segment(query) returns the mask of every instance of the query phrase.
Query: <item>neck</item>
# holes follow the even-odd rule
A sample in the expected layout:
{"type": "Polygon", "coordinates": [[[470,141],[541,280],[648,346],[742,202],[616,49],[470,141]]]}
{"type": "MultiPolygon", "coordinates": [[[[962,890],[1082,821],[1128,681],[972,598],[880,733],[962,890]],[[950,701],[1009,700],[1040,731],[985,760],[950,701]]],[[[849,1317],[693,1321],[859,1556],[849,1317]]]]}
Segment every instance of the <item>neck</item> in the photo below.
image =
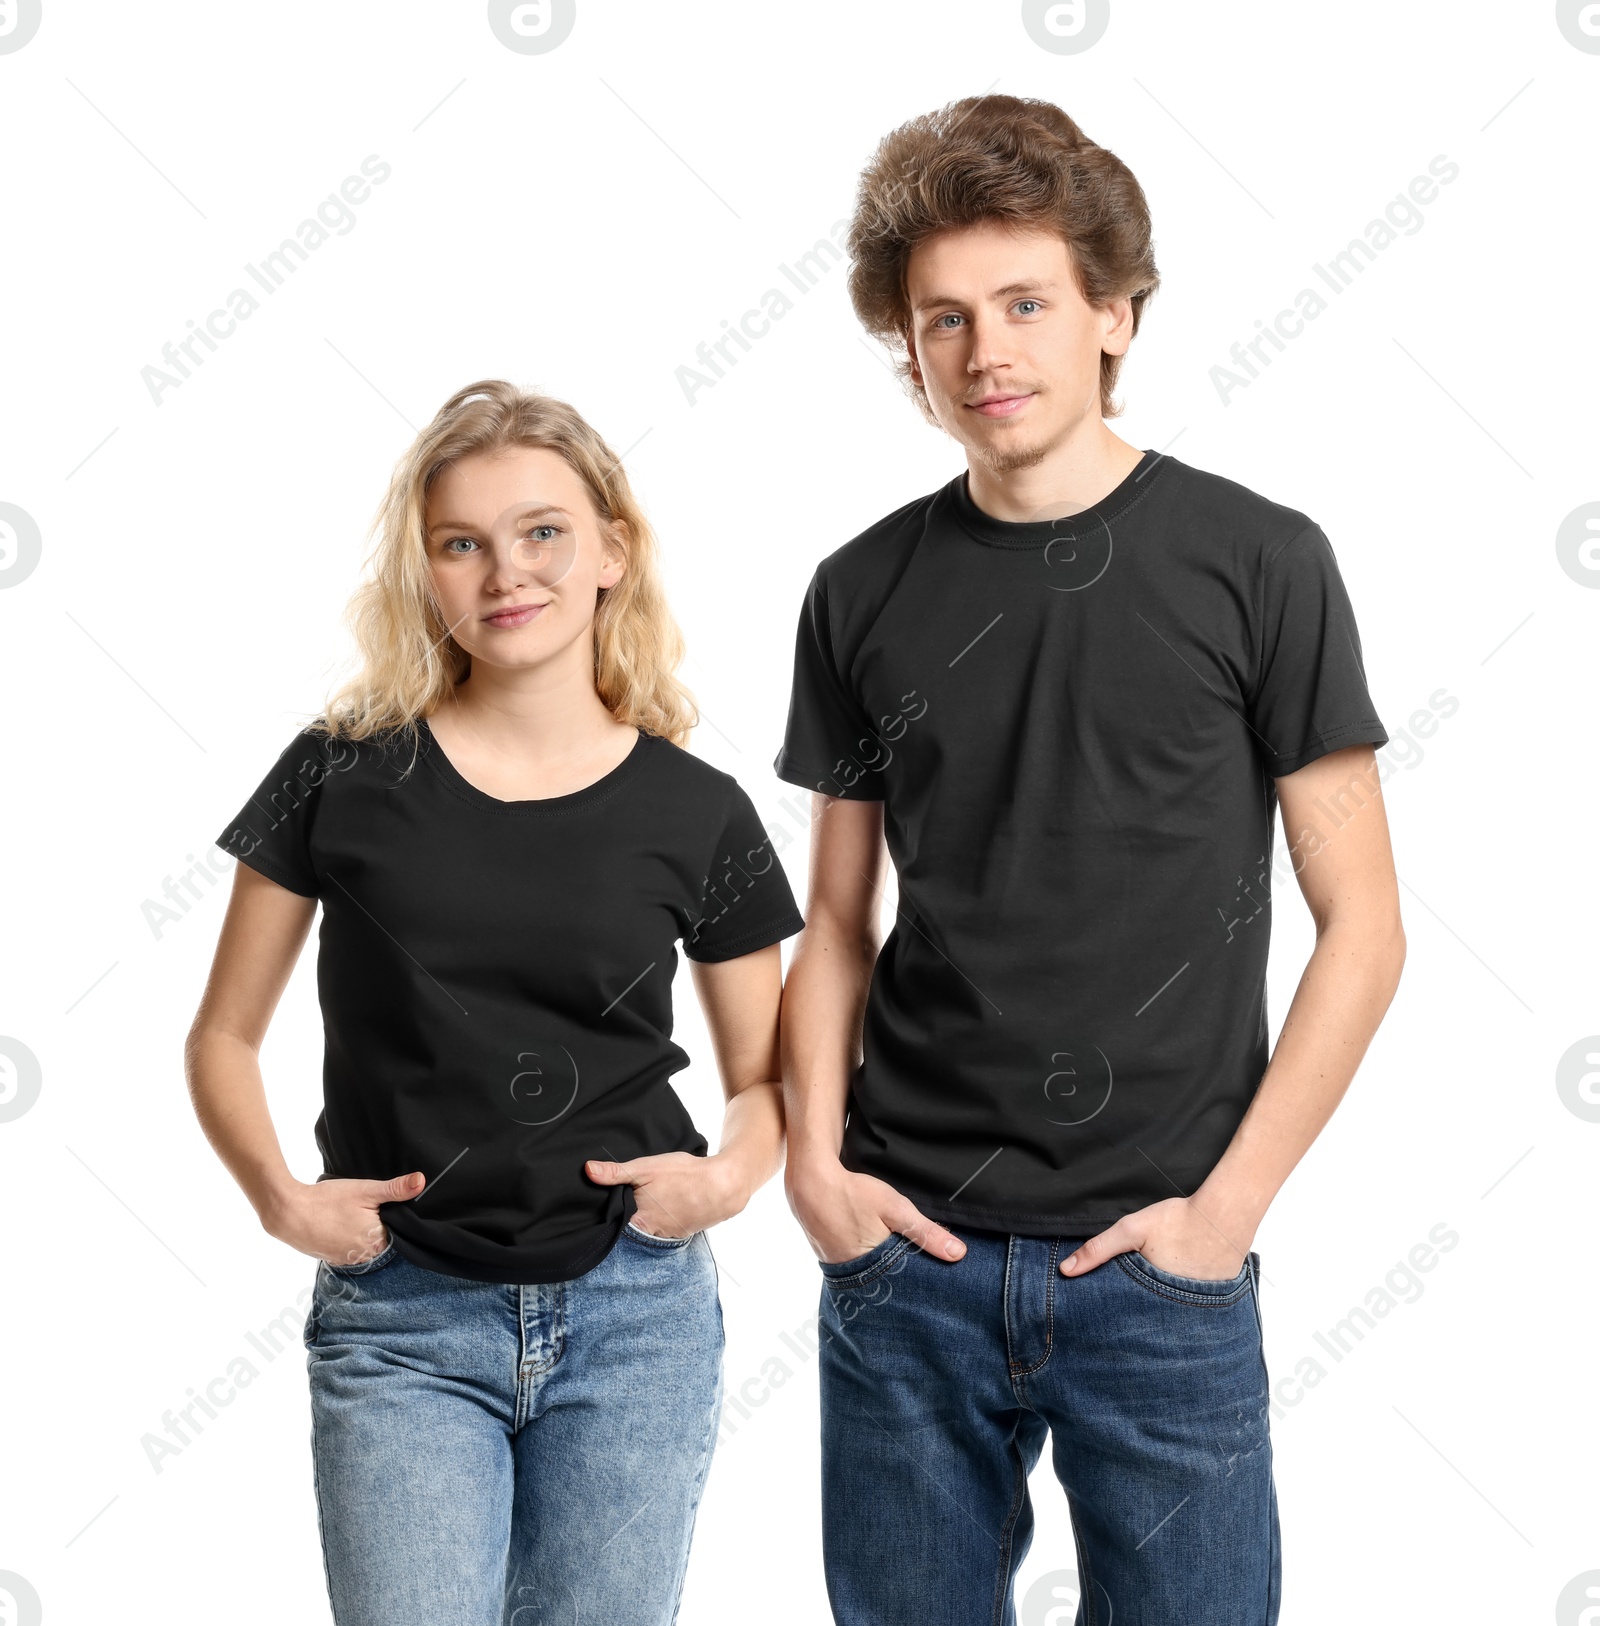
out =
{"type": "Polygon", "coordinates": [[[1110,431],[1097,415],[1088,415],[1070,428],[1035,461],[1021,467],[1006,467],[1003,461],[998,469],[968,450],[968,486],[973,501],[983,512],[1000,521],[1019,522],[1065,518],[1102,500],[1138,465],[1143,453],[1110,431]]]}
{"type": "Polygon", "coordinates": [[[455,687],[433,716],[446,715],[486,746],[526,753],[531,747],[541,755],[562,757],[581,752],[600,736],[619,726],[596,692],[588,639],[576,640],[552,660],[530,668],[502,668],[476,660],[468,677],[455,687]]]}

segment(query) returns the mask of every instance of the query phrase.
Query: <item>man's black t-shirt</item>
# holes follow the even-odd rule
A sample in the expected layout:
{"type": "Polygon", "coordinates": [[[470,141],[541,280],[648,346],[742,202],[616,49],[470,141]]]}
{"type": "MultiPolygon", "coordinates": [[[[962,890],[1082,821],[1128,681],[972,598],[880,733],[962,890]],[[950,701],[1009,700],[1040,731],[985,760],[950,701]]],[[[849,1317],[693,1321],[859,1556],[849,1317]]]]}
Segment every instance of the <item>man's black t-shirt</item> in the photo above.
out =
{"type": "Polygon", "coordinates": [[[689,1061],[672,1037],[671,988],[679,939],[688,958],[711,963],[749,953],[797,932],[804,922],[753,803],[733,779],[663,739],[642,732],[622,764],[580,792],[541,800],[501,801],[474,787],[455,770],[426,725],[358,743],[303,731],[219,839],[219,845],[285,888],[322,901],[317,978],[325,1029],[324,1108],[315,1128],[326,1177],[388,1178],[420,1169],[429,1179],[419,1198],[380,1208],[402,1256],[429,1269],[489,1282],[536,1283],[575,1278],[603,1259],[636,1207],[631,1186],[598,1187],[585,1178],[583,1162],[708,1149],[668,1080],[689,1061]]]}
{"type": "Polygon", "coordinates": [[[837,798],[879,800],[900,890],[898,917],[874,969],[841,1157],[848,1168],[885,1178],[936,1219],[1028,1234],[1088,1233],[1154,1201],[1194,1192],[1226,1148],[1258,1085],[1269,1055],[1265,994],[1275,779],[1341,747],[1387,740],[1366,688],[1355,622],[1327,538],[1306,516],[1168,456],[1150,452],[1101,503],[1064,521],[1003,523],[972,503],[965,475],[889,516],[821,561],[800,617],[790,718],[776,768],[781,778],[837,798]]]}

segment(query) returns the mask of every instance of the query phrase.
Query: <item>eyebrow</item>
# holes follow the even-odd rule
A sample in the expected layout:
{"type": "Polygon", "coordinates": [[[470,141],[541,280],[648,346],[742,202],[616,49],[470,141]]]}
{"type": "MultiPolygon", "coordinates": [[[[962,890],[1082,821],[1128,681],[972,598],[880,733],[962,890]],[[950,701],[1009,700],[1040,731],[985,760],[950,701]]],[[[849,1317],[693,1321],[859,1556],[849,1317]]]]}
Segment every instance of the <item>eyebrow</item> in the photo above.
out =
{"type": "MultiPolygon", "coordinates": [[[[1059,285],[1055,282],[1035,280],[1010,283],[991,291],[990,299],[1031,293],[1052,291],[1059,285]]],[[[917,313],[940,305],[961,305],[965,301],[953,295],[934,295],[917,303],[913,308],[917,313]]]]}
{"type": "MultiPolygon", "coordinates": [[[[517,512],[515,518],[519,521],[528,519],[538,515],[554,515],[569,519],[571,515],[565,510],[553,504],[535,502],[528,505],[517,512]]],[[[426,534],[430,536],[447,529],[453,530],[470,531],[476,528],[472,523],[447,519],[437,522],[428,528],[426,534]]]]}

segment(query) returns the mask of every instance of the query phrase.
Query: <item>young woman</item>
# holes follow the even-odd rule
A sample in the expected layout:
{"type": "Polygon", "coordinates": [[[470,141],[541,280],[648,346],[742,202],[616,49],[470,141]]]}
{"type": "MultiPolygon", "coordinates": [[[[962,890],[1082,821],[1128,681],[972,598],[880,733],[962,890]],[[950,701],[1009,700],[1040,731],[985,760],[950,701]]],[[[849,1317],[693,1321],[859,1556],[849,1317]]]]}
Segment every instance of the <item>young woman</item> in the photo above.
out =
{"type": "Polygon", "coordinates": [[[707,1228],[735,1214],[781,1162],[782,1124],[776,1048],[781,942],[803,924],[753,805],[734,780],[681,750],[695,713],[673,674],[682,646],[662,593],[652,535],[615,456],[573,408],[490,380],[456,393],[400,461],[382,510],[371,576],[351,605],[361,671],[290,745],[218,842],[242,861],[187,1057],[191,1093],[203,1128],[272,1235],[320,1261],[306,1327],[319,1517],[333,1614],[340,1626],[489,1626],[597,1622],[666,1623],[674,1618],[721,1399],[722,1321],[707,1228]],[[266,1105],[257,1052],[320,901],[318,981],[326,1039],[319,1179],[303,1184],[287,1168],[266,1105]],[[672,1041],[671,983],[680,939],[709,1025],[727,1101],[719,1152],[708,1150],[668,1081],[688,1058],[672,1041]]]}

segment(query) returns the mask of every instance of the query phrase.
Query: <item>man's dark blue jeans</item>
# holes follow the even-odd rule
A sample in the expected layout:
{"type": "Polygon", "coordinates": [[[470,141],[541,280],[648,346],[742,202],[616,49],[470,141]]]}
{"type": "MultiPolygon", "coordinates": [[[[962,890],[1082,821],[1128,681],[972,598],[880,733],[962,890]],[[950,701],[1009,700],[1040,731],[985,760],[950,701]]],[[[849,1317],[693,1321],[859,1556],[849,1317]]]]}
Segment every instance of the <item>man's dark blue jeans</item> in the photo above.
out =
{"type": "Polygon", "coordinates": [[[1014,1626],[1013,1579],[1030,1542],[1033,1521],[1026,1480],[1050,1434],[1056,1475],[1067,1494],[1076,1541],[1080,1598],[1074,1626],[1273,1626],[1278,1616],[1280,1561],[1255,1252],[1231,1281],[1174,1276],[1130,1252],[1074,1279],[1056,1268],[1083,1238],[1033,1238],[953,1228],[968,1245],[963,1260],[940,1262],[895,1234],[858,1259],[825,1265],[820,1315],[824,1550],[829,1596],[838,1626],[1014,1626]]]}

